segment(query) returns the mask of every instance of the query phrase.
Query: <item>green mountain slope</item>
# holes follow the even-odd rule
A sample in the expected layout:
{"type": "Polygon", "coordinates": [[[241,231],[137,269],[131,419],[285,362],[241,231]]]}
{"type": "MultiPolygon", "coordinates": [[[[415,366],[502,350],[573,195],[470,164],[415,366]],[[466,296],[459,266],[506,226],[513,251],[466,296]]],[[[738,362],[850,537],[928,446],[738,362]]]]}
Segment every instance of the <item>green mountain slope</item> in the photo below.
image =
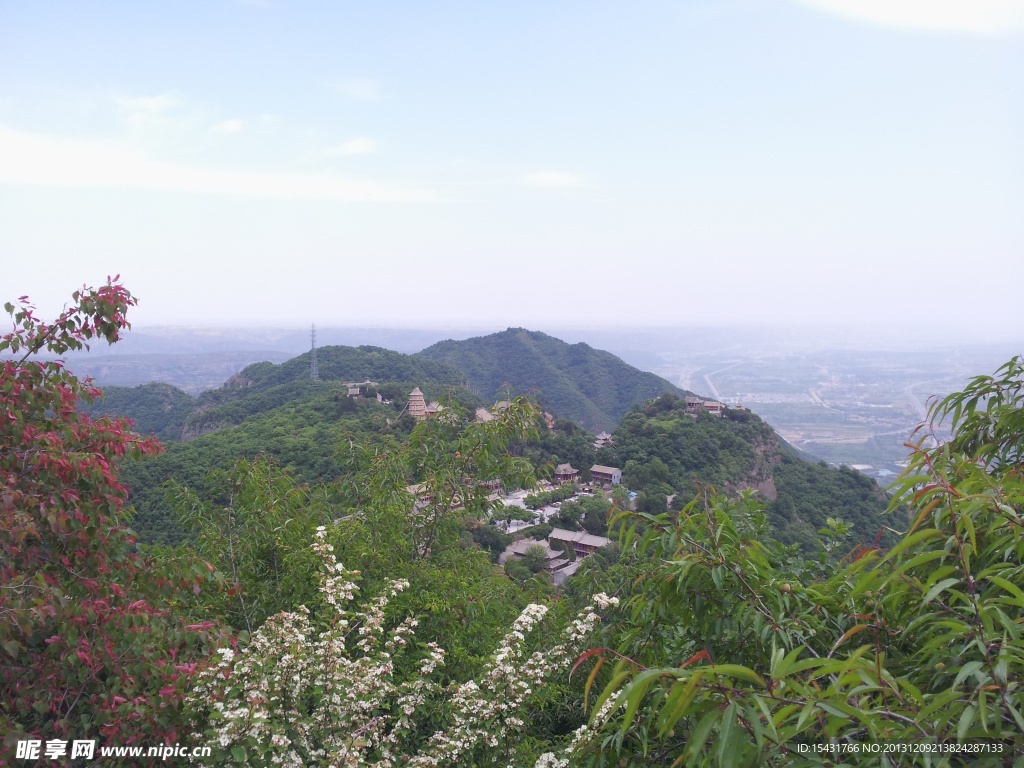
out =
{"type": "MultiPolygon", "coordinates": [[[[310,380],[310,354],[306,353],[280,364],[261,362],[250,365],[227,380],[220,388],[206,391],[194,398],[174,386],[156,383],[133,387],[106,387],[103,399],[86,409],[92,416],[115,415],[132,419],[138,432],[156,435],[163,442],[192,439],[216,430],[239,425],[250,418],[307,397],[318,386],[310,380]]],[[[412,387],[419,386],[429,400],[440,400],[452,392],[461,392],[457,399],[468,405],[478,402],[465,390],[465,376],[452,366],[376,347],[346,347],[334,346],[317,349],[320,381],[334,383],[373,381],[381,385],[369,393],[372,398],[379,388],[382,395],[402,408],[412,387]]]]}
{"type": "MultiPolygon", "coordinates": [[[[268,411],[290,402],[310,382],[310,352],[280,364],[265,362],[250,365],[228,380],[222,388],[205,392],[197,399],[196,407],[186,421],[184,437],[190,439],[218,428],[239,424],[251,415],[268,411]]],[[[405,397],[413,387],[420,386],[428,399],[441,399],[451,390],[464,385],[465,377],[456,369],[447,365],[376,347],[365,346],[359,347],[330,346],[317,349],[319,378],[323,382],[353,382],[374,381],[381,385],[388,384],[388,399],[405,401],[405,397]]]]}
{"type": "Polygon", "coordinates": [[[855,539],[873,543],[886,525],[898,528],[903,522],[883,517],[889,499],[873,480],[852,470],[831,468],[823,463],[810,462],[796,456],[767,423],[750,411],[726,409],[720,417],[700,412],[696,419],[687,411],[685,402],[667,394],[626,415],[614,435],[614,442],[597,453],[598,462],[623,468],[623,482],[633,490],[642,491],[651,511],[664,511],[665,496],[676,493],[680,501],[691,499],[702,485],[711,485],[729,493],[752,488],[765,501],[774,536],[784,542],[812,546],[828,517],[841,518],[852,524],[855,539]]]}
{"type": "MultiPolygon", "coordinates": [[[[464,384],[464,377],[456,368],[429,360],[378,347],[368,346],[351,347],[345,346],[326,346],[317,349],[319,375],[321,380],[354,381],[372,380],[376,381],[411,382],[427,380],[442,386],[458,386],[464,384]]],[[[236,385],[260,389],[310,378],[310,353],[305,353],[280,364],[258,363],[248,366],[230,380],[236,385]]],[[[213,393],[203,393],[207,397],[213,393]]]]}
{"type": "Polygon", "coordinates": [[[639,371],[613,355],[581,343],[571,345],[543,333],[511,328],[503,332],[461,341],[442,341],[416,354],[418,358],[450,364],[463,372],[471,389],[486,401],[499,397],[507,385],[515,392],[534,394],[560,416],[577,422],[594,431],[612,430],[630,408],[664,393],[682,393],[679,389],[654,374],[639,371]]]}
{"type": "Polygon", "coordinates": [[[404,403],[381,404],[374,398],[348,398],[343,383],[305,381],[271,388],[274,395],[288,394],[288,401],[278,406],[250,414],[241,423],[222,427],[188,441],[166,442],[164,453],[156,457],[125,462],[121,476],[131,490],[131,501],[138,513],[134,526],[145,541],[152,543],[175,543],[185,536],[172,515],[173,501],[166,497],[166,483],[173,481],[198,491],[202,497],[217,501],[211,494],[222,485],[210,472],[229,471],[240,458],[251,459],[261,454],[270,456],[300,483],[317,483],[337,480],[344,475],[344,468],[337,458],[338,450],[350,439],[365,445],[383,444],[387,440],[404,440],[414,425],[412,417],[399,414],[404,403]]]}
{"type": "Polygon", "coordinates": [[[318,350],[319,381],[311,381],[309,353],[280,364],[259,363],[248,366],[220,387],[193,398],[169,385],[151,385],[129,389],[112,387],[105,401],[93,406],[94,412],[132,418],[138,432],[158,435],[166,449],[159,457],[125,463],[122,476],[132,491],[131,500],[138,513],[134,526],[146,542],[173,543],[185,534],[172,519],[170,502],[165,496],[165,484],[172,480],[201,491],[217,485],[207,479],[212,471],[228,471],[238,459],[267,454],[288,470],[299,482],[312,483],[337,480],[344,473],[335,453],[349,438],[366,445],[407,436],[414,420],[404,412],[410,391],[418,386],[428,400],[445,400],[449,395],[468,408],[483,404],[461,385],[465,377],[451,366],[374,347],[325,347],[318,350]],[[349,397],[345,383],[370,380],[378,386],[364,387],[360,397],[349,397]],[[378,392],[387,402],[377,401],[378,392]]]}
{"type": "Polygon", "coordinates": [[[173,521],[164,485],[171,479],[208,495],[218,484],[209,480],[211,470],[228,471],[239,458],[268,454],[302,483],[332,482],[346,473],[336,451],[349,440],[371,445],[405,440],[414,422],[404,411],[409,391],[418,385],[430,401],[450,395],[469,408],[492,401],[506,381],[515,391],[534,393],[562,418],[553,432],[543,429],[538,440],[519,449],[545,475],[558,463],[571,462],[587,477],[592,463],[622,467],[624,484],[640,493],[648,511],[664,510],[667,496],[690,499],[702,483],[730,492],[754,487],[766,501],[775,536],[784,541],[810,545],[828,517],[841,517],[854,524],[857,539],[873,540],[881,529],[886,497],[871,480],[851,471],[834,470],[793,456],[768,424],[748,411],[727,410],[720,418],[701,412],[694,418],[668,382],[636,370],[615,357],[582,344],[570,345],[543,334],[513,330],[463,342],[444,342],[415,357],[371,347],[329,347],[318,350],[320,381],[310,380],[308,353],[282,364],[252,364],[219,388],[195,398],[166,385],[110,390],[102,412],[134,418],[139,431],[158,434],[167,446],[164,455],[141,462],[127,462],[123,473],[138,513],[136,527],[146,541],[170,543],[185,535],[173,521]],[[591,436],[569,420],[600,429],[615,429],[614,444],[594,452],[591,436]],[[377,381],[358,398],[349,398],[345,381],[377,381]],[[468,382],[482,398],[458,385],[468,382]]]}
{"type": "Polygon", "coordinates": [[[135,431],[142,434],[154,435],[164,442],[180,439],[186,419],[196,406],[195,398],[173,385],[161,383],[150,383],[133,387],[109,386],[103,389],[103,397],[83,410],[92,417],[109,416],[127,417],[133,421],[135,431]]]}

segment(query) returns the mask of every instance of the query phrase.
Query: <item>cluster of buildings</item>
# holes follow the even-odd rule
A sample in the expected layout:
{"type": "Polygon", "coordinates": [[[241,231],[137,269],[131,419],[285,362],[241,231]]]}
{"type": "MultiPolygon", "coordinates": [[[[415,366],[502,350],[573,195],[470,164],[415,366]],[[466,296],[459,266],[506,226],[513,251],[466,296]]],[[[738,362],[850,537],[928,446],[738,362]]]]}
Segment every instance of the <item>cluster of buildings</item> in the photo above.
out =
{"type": "Polygon", "coordinates": [[[720,416],[725,408],[724,404],[718,401],[710,400],[706,401],[700,398],[693,396],[686,397],[686,409],[688,413],[695,416],[701,412],[706,412],[716,416],[720,416]]]}
{"type": "Polygon", "coordinates": [[[523,559],[531,548],[537,547],[543,550],[546,561],[543,569],[551,573],[554,583],[558,586],[578,570],[584,558],[597,550],[611,543],[611,539],[582,532],[570,531],[558,528],[554,528],[545,540],[523,539],[514,542],[499,556],[499,563],[503,564],[510,559],[523,559]]]}
{"type": "MultiPolygon", "coordinates": [[[[622,470],[618,468],[595,464],[590,469],[592,484],[608,489],[621,482],[622,470]]],[[[554,480],[559,485],[578,482],[580,471],[574,468],[569,463],[557,465],[554,474],[554,480]]]]}
{"type": "MultiPolygon", "coordinates": [[[[692,396],[686,397],[686,411],[695,418],[700,412],[706,412],[716,416],[721,416],[727,406],[721,402],[713,400],[704,400],[698,397],[692,396]]],[[[734,410],[749,410],[740,403],[737,403],[730,407],[734,410]]]]}
{"type": "MultiPolygon", "coordinates": [[[[366,395],[367,390],[376,388],[379,383],[368,380],[361,382],[346,382],[347,397],[358,397],[366,395]]],[[[383,397],[378,391],[376,394],[376,399],[380,404],[389,405],[392,401],[383,397]]]]}

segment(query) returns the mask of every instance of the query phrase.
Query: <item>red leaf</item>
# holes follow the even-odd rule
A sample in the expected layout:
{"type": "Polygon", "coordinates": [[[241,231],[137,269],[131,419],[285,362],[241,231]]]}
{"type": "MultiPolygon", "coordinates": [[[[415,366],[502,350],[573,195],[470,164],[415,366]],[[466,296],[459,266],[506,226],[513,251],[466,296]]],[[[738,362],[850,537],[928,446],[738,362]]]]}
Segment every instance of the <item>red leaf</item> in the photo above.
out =
{"type": "Polygon", "coordinates": [[[695,654],[682,664],[679,668],[685,668],[699,661],[704,660],[711,661],[711,657],[708,651],[705,649],[695,654]]]}
{"type": "Polygon", "coordinates": [[[589,658],[595,655],[607,652],[609,649],[605,647],[600,647],[591,649],[582,653],[570,671],[569,679],[571,680],[572,675],[581,664],[589,658]]]}

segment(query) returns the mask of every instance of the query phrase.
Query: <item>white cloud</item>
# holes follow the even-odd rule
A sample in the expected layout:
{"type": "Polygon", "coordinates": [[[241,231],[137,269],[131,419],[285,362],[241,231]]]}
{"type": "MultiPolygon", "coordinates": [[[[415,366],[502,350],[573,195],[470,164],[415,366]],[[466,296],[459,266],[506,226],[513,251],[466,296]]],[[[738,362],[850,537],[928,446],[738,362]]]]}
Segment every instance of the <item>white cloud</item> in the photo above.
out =
{"type": "Polygon", "coordinates": [[[1024,33],[1024,0],[797,0],[800,4],[820,10],[878,25],[929,31],[949,31],[988,35],[1019,35],[1024,33]]]}
{"type": "Polygon", "coordinates": [[[243,121],[239,119],[229,119],[220,122],[214,125],[211,130],[215,133],[222,134],[231,134],[240,132],[243,127],[243,121]]]}
{"type": "Polygon", "coordinates": [[[170,114],[180,103],[173,97],[166,94],[155,96],[136,96],[116,95],[112,97],[120,114],[121,118],[128,129],[136,132],[149,133],[156,131],[164,131],[175,122],[175,118],[170,114]]]}
{"type": "Polygon", "coordinates": [[[107,97],[115,104],[124,131],[135,143],[153,148],[160,147],[176,147],[180,148],[193,142],[197,136],[205,132],[211,121],[192,105],[171,94],[163,94],[152,96],[133,96],[121,94],[112,94],[107,97]]]}
{"type": "Polygon", "coordinates": [[[387,183],[352,181],[325,175],[229,171],[171,164],[153,159],[142,151],[111,143],[87,140],[72,140],[33,135],[0,126],[0,183],[19,185],[94,188],[122,188],[177,191],[192,193],[285,199],[331,200],[349,202],[435,202],[443,199],[432,189],[387,183]]]}
{"type": "Polygon", "coordinates": [[[176,100],[168,94],[154,96],[130,96],[120,95],[114,96],[114,101],[123,112],[130,116],[160,115],[165,113],[177,104],[176,100]]]}
{"type": "Polygon", "coordinates": [[[540,187],[568,188],[584,186],[582,180],[574,174],[565,171],[547,170],[540,170],[526,175],[521,178],[521,182],[529,186],[540,187]]]}
{"type": "Polygon", "coordinates": [[[335,92],[354,100],[363,101],[377,101],[383,98],[382,90],[376,81],[364,78],[346,78],[339,81],[332,82],[329,86],[335,92]]]}
{"type": "Polygon", "coordinates": [[[328,156],[345,156],[370,154],[376,151],[376,141],[365,137],[358,137],[345,142],[338,146],[327,150],[328,156]]]}
{"type": "Polygon", "coordinates": [[[377,142],[367,137],[357,137],[337,145],[308,150],[301,155],[298,159],[301,163],[317,165],[332,160],[354,156],[371,154],[377,151],[377,142]]]}

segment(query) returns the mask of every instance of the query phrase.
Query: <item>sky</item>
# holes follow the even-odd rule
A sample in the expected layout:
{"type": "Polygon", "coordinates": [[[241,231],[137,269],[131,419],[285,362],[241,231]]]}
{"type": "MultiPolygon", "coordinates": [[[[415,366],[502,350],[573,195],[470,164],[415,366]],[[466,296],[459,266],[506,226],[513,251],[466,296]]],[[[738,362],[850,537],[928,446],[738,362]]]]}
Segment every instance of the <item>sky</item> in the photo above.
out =
{"type": "Polygon", "coordinates": [[[292,2],[265,0],[158,3],[0,1],[0,300],[29,295],[44,313],[54,314],[75,289],[117,274],[140,301],[130,317],[138,327],[162,325],[576,327],[767,325],[889,326],[899,333],[991,340],[1024,333],[1024,0],[693,0],[618,2],[292,2]]]}

